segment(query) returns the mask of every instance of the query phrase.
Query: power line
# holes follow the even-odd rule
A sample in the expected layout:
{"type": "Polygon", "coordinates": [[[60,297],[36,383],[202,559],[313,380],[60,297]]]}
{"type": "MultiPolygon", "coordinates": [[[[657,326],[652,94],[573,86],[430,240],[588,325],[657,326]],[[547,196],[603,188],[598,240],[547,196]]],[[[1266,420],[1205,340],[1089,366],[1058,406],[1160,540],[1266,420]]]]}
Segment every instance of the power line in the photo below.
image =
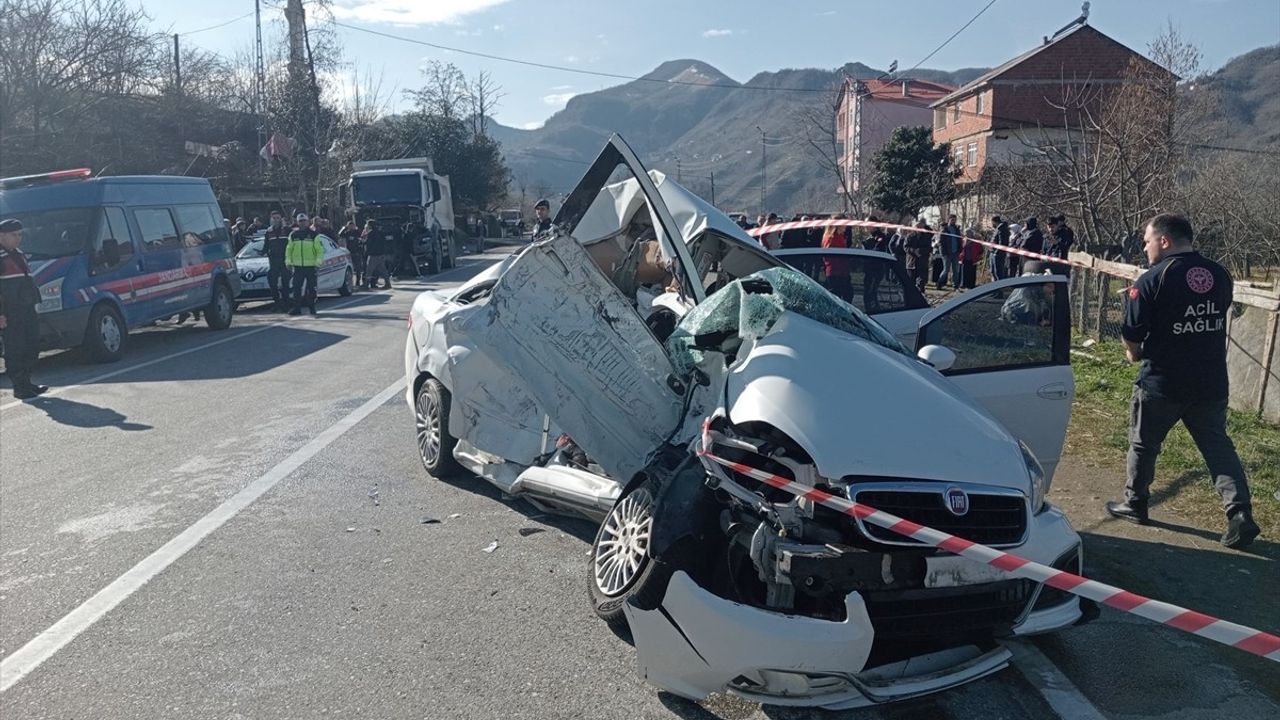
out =
{"type": "Polygon", "coordinates": [[[220,28],[253,16],[255,13],[251,11],[242,15],[222,22],[217,24],[176,34],[180,36],[187,36],[203,32],[220,28]]]}
{"type": "Polygon", "coordinates": [[[721,83],[708,83],[646,77],[596,71],[525,60],[447,46],[348,24],[334,20],[333,24],[338,27],[418,45],[481,58],[584,75],[631,81],[649,82],[659,84],[717,88],[733,90],[747,90],[773,92],[790,92],[829,93],[832,89],[792,88],[784,88],[721,83]]]}
{"type": "Polygon", "coordinates": [[[990,0],[981,10],[949,37],[940,45],[909,69],[907,71],[908,73],[916,69],[931,58],[940,51],[966,29],[991,7],[997,0],[990,0]]]}

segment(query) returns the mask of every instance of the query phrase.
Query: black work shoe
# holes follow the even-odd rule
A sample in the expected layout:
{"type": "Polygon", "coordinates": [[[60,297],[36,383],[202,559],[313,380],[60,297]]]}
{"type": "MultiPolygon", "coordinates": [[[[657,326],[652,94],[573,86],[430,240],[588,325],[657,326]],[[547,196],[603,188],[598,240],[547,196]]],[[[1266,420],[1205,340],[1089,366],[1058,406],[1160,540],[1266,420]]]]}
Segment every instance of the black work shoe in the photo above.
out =
{"type": "Polygon", "coordinates": [[[1148,511],[1145,505],[1125,501],[1127,502],[1107,502],[1105,506],[1106,510],[1111,516],[1141,525],[1145,525],[1149,523],[1148,511]]]}
{"type": "Polygon", "coordinates": [[[47,392],[49,390],[48,386],[38,385],[30,385],[16,390],[14,390],[14,398],[21,400],[32,399],[47,392]]]}
{"type": "Polygon", "coordinates": [[[1222,545],[1232,549],[1241,549],[1248,546],[1260,533],[1260,528],[1253,520],[1249,511],[1241,511],[1229,518],[1227,529],[1220,541],[1222,545]]]}

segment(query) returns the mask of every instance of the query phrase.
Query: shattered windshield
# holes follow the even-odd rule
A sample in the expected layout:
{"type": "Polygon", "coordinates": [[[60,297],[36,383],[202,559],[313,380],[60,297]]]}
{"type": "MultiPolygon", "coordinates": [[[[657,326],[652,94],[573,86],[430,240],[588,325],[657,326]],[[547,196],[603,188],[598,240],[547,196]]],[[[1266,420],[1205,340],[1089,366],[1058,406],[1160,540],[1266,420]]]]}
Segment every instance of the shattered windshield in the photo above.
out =
{"type": "Polygon", "coordinates": [[[911,355],[893,336],[855,307],[837,298],[804,274],[787,267],[775,267],[760,271],[730,283],[693,309],[681,320],[667,342],[667,347],[677,370],[687,374],[702,361],[703,352],[695,348],[698,337],[719,336],[756,339],[765,336],[784,312],[791,311],[903,354],[911,355]]]}

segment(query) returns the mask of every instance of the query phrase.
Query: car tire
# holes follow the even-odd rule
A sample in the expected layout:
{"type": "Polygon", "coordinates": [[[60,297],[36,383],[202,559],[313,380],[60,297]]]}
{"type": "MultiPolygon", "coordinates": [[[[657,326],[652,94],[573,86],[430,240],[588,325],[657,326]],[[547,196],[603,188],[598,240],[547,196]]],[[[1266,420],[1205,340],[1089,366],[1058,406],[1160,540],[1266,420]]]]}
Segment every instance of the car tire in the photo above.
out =
{"type": "Polygon", "coordinates": [[[453,452],[458,440],[451,436],[448,425],[452,394],[435,378],[428,378],[420,385],[415,401],[415,427],[420,459],[425,469],[432,477],[443,478],[458,474],[461,468],[453,456],[453,452]]]}
{"type": "Polygon", "coordinates": [[[354,274],[352,268],[348,266],[345,271],[343,283],[338,290],[339,295],[345,297],[353,295],[353,282],[354,274]]]}
{"type": "Polygon", "coordinates": [[[653,510],[656,499],[656,485],[651,481],[645,481],[634,487],[619,499],[601,524],[591,548],[588,577],[588,591],[594,612],[617,634],[626,634],[627,624],[623,608],[632,597],[643,603],[655,604],[664,593],[673,571],[669,565],[656,562],[649,554],[653,523],[653,510]]]}
{"type": "Polygon", "coordinates": [[[231,326],[234,315],[236,303],[226,282],[219,280],[215,282],[213,296],[209,304],[204,310],[205,320],[208,327],[214,330],[225,330],[231,326]]]}
{"type": "Polygon", "coordinates": [[[110,303],[99,303],[91,311],[84,341],[84,348],[93,360],[100,363],[116,362],[122,357],[127,336],[127,328],[118,310],[110,303]]]}

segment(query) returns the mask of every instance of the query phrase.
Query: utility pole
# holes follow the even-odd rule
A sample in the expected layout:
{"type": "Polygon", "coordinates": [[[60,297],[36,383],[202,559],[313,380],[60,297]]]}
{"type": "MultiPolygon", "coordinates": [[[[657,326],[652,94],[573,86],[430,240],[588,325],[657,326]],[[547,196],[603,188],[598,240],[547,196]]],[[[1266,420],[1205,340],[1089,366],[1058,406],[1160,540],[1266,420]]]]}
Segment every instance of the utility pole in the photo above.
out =
{"type": "Polygon", "coordinates": [[[182,84],[180,58],[179,34],[175,33],[173,37],[174,67],[175,71],[175,85],[178,96],[182,94],[182,84]]]}
{"type": "Polygon", "coordinates": [[[677,162],[677,181],[682,183],[682,167],[680,158],[677,156],[676,160],[677,162]]]}
{"type": "MultiPolygon", "coordinates": [[[[255,80],[253,110],[258,126],[257,136],[259,148],[264,147],[267,140],[266,128],[264,119],[265,111],[265,69],[262,36],[260,0],[255,0],[255,26],[256,30],[255,47],[255,80]]],[[[261,174],[263,162],[262,156],[258,154],[258,169],[261,174]]]]}
{"type": "Polygon", "coordinates": [[[713,206],[717,205],[716,204],[715,197],[715,192],[714,171],[710,171],[710,179],[711,201],[713,206]]]}
{"type": "Polygon", "coordinates": [[[760,213],[765,215],[766,211],[765,207],[766,189],[766,170],[767,166],[766,153],[766,144],[767,134],[758,126],[755,127],[761,134],[762,139],[761,152],[761,182],[760,213]]]}

